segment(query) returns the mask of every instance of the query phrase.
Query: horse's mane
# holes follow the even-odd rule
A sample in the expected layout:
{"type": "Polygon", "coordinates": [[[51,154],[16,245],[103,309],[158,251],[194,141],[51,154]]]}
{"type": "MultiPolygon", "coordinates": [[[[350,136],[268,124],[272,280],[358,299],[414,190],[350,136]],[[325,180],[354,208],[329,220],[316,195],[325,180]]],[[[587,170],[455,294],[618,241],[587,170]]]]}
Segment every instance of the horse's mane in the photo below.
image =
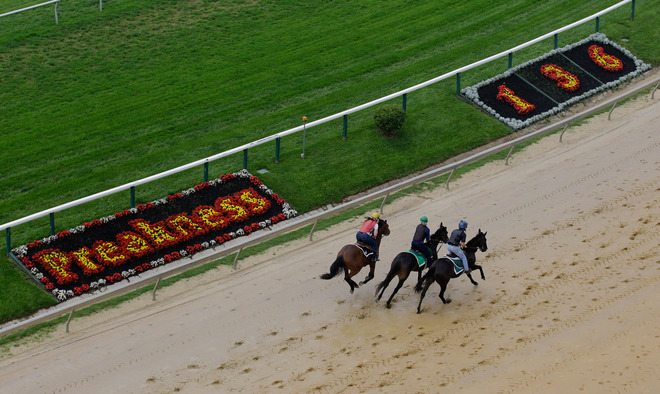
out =
{"type": "Polygon", "coordinates": [[[469,248],[477,248],[479,247],[479,243],[481,239],[485,235],[480,230],[479,233],[476,235],[466,243],[466,247],[469,248]]]}

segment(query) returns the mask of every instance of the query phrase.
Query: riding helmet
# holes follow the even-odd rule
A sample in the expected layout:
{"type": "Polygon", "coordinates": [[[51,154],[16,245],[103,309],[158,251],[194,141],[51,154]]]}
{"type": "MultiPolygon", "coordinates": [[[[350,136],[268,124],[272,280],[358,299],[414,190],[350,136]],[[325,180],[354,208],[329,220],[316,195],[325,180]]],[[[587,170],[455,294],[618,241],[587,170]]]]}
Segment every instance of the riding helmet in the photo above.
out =
{"type": "Polygon", "coordinates": [[[420,220],[422,223],[426,223],[428,222],[428,218],[426,216],[422,216],[420,219],[420,220]]]}
{"type": "Polygon", "coordinates": [[[459,224],[459,229],[466,229],[468,227],[468,223],[466,221],[462,220],[461,220],[459,224]]]}
{"type": "Polygon", "coordinates": [[[380,215],[379,214],[378,212],[374,212],[371,216],[372,218],[377,219],[378,219],[380,215]]]}

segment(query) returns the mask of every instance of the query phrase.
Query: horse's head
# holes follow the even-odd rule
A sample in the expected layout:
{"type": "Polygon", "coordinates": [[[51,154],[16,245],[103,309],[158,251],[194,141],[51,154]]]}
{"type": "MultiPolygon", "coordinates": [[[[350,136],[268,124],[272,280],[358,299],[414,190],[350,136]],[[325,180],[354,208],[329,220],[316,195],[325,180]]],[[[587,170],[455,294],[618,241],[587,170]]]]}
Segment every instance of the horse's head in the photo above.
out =
{"type": "Polygon", "coordinates": [[[483,252],[486,252],[488,248],[487,244],[486,233],[488,232],[482,232],[480,228],[476,237],[479,241],[476,246],[483,252]]]}
{"type": "Polygon", "coordinates": [[[487,232],[482,232],[480,228],[477,235],[476,235],[470,240],[466,243],[467,248],[475,248],[481,250],[482,252],[486,252],[488,248],[487,246],[486,233],[487,232]]]}
{"type": "Polygon", "coordinates": [[[379,219],[378,225],[379,230],[378,233],[384,235],[382,236],[386,236],[390,235],[390,231],[389,226],[386,220],[382,219],[379,219]]]}
{"type": "Polygon", "coordinates": [[[432,241],[439,242],[437,243],[442,242],[447,243],[449,238],[448,233],[447,227],[444,226],[442,222],[441,222],[439,227],[434,234],[431,235],[430,238],[432,241]]]}

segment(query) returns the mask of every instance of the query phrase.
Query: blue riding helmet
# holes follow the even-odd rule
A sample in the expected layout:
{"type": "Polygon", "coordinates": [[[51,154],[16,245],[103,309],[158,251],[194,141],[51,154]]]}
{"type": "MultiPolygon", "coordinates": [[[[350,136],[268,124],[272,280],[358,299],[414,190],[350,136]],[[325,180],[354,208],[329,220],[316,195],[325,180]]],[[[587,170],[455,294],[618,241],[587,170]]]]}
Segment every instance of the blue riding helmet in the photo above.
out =
{"type": "Polygon", "coordinates": [[[459,224],[459,229],[466,229],[468,227],[468,223],[465,221],[461,220],[459,224]]]}

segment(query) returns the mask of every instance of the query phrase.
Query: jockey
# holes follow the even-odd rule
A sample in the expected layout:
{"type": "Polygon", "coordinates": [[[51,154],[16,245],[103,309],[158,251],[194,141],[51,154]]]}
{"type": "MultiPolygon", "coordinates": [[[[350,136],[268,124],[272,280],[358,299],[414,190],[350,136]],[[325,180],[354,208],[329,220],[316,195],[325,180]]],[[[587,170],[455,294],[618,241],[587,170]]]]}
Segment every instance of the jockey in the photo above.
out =
{"type": "Polygon", "coordinates": [[[363,243],[367,244],[374,252],[372,259],[374,261],[378,261],[378,244],[376,240],[378,233],[378,222],[380,216],[378,212],[374,212],[371,216],[367,218],[358,231],[356,235],[356,240],[363,243]]]}
{"type": "Polygon", "coordinates": [[[417,225],[415,231],[411,244],[411,249],[418,251],[424,255],[426,262],[426,266],[429,267],[432,262],[432,255],[429,249],[424,243],[430,240],[430,231],[427,226],[428,222],[428,218],[425,216],[420,217],[420,224],[417,225]]]}
{"type": "Polygon", "coordinates": [[[465,242],[466,238],[465,230],[467,229],[468,223],[463,220],[461,220],[459,224],[458,229],[453,230],[447,244],[447,248],[449,252],[452,252],[461,259],[465,273],[470,273],[470,269],[468,265],[468,261],[466,256],[463,250],[466,246],[465,242]]]}

